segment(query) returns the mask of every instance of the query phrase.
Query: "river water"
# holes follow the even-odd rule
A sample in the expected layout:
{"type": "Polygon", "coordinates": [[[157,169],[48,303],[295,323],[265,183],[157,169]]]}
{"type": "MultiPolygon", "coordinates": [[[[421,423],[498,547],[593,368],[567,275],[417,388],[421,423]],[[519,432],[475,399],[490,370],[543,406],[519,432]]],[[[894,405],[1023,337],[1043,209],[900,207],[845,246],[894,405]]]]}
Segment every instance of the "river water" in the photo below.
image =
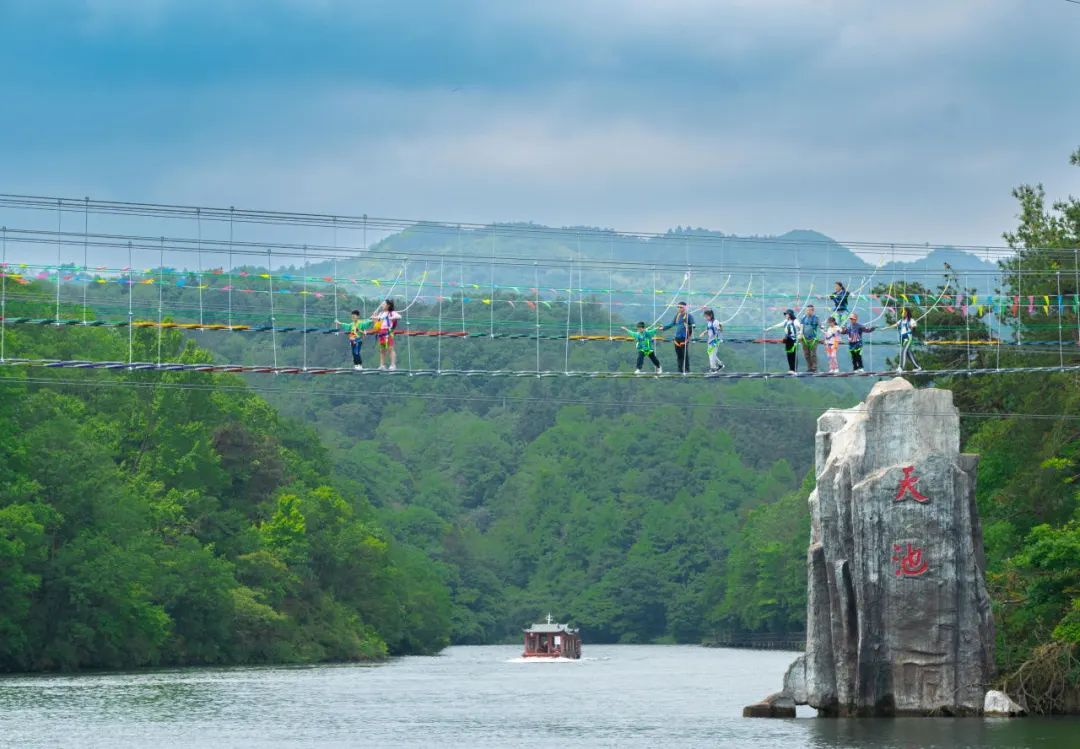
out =
{"type": "Polygon", "coordinates": [[[0,746],[113,747],[123,746],[184,747],[641,747],[981,747],[1080,747],[1080,719],[938,719],[842,720],[802,717],[792,720],[742,719],[740,708],[776,690],[795,653],[700,648],[687,646],[585,646],[585,657],[579,662],[521,662],[518,646],[454,647],[435,657],[406,657],[383,664],[276,668],[186,669],[66,676],[0,677],[0,746]]]}

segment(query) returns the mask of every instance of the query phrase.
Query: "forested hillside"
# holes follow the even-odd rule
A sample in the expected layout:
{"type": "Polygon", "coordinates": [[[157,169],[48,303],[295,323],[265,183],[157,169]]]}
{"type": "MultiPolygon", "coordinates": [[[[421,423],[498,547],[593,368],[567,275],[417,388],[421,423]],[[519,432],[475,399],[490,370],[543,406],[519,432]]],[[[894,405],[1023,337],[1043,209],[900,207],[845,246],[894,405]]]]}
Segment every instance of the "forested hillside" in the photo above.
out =
{"type": "MultiPolygon", "coordinates": [[[[392,537],[362,493],[333,478],[327,453],[312,430],[283,418],[236,378],[196,373],[122,375],[1,368],[0,373],[0,671],[379,658],[389,653],[435,652],[449,641],[451,605],[440,572],[423,552],[392,537]]],[[[7,352],[113,359],[127,355],[127,337],[98,329],[62,330],[23,327],[6,331],[7,352]]],[[[208,361],[208,355],[172,332],[163,342],[170,360],[208,361]]],[[[140,354],[157,345],[156,335],[140,331],[133,343],[140,354]]]]}

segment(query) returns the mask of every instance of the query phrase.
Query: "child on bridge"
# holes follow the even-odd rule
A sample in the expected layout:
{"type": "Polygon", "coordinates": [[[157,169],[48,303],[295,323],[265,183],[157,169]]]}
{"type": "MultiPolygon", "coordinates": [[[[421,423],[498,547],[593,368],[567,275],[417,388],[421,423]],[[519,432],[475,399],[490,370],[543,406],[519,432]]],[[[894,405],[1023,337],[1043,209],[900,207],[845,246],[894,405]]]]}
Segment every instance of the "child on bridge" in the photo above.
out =
{"type": "Polygon", "coordinates": [[[841,333],[848,335],[848,344],[852,362],[853,371],[858,372],[864,372],[863,368],[862,351],[863,343],[862,339],[864,334],[873,332],[874,327],[870,326],[865,326],[858,322],[858,316],[856,312],[851,312],[845,325],[841,329],[841,333]]]}
{"type": "Polygon", "coordinates": [[[716,320],[714,311],[711,309],[705,309],[703,313],[706,321],[705,330],[703,334],[706,344],[706,349],[709,360],[709,371],[714,373],[724,369],[724,363],[719,359],[718,352],[719,346],[722,341],[722,335],[723,325],[716,320]]]}
{"type": "MultiPolygon", "coordinates": [[[[363,369],[361,352],[363,341],[363,336],[366,330],[373,325],[372,321],[361,321],[361,311],[353,309],[351,313],[351,319],[348,324],[347,335],[350,345],[353,362],[353,369],[359,371],[363,369]]],[[[343,325],[342,321],[335,319],[335,324],[339,327],[343,325]]]]}
{"type": "Polygon", "coordinates": [[[828,371],[832,373],[840,372],[837,357],[841,329],[838,325],[835,317],[830,316],[827,321],[824,331],[823,339],[828,361],[828,371]]]}
{"type": "Polygon", "coordinates": [[[662,374],[662,368],[655,353],[654,342],[654,337],[659,329],[656,325],[647,327],[644,321],[639,321],[636,329],[624,328],[635,341],[637,350],[637,358],[635,374],[641,374],[645,357],[647,356],[655,367],[656,374],[662,374]]]}

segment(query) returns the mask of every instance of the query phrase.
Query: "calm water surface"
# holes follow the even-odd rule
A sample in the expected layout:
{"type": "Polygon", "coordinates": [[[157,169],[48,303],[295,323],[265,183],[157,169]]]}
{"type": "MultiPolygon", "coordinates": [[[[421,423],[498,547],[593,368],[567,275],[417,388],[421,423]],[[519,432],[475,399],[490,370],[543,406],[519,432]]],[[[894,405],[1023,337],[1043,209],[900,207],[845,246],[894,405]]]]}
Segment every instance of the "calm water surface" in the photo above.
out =
{"type": "Polygon", "coordinates": [[[1080,720],[900,719],[896,720],[742,719],[740,708],[776,690],[794,653],[709,649],[686,646],[587,646],[580,662],[519,662],[519,647],[454,647],[435,657],[409,657],[376,666],[337,666],[160,671],[118,674],[0,678],[0,745],[20,747],[114,747],[118,746],[189,747],[604,747],[897,747],[1080,747],[1080,720]]]}

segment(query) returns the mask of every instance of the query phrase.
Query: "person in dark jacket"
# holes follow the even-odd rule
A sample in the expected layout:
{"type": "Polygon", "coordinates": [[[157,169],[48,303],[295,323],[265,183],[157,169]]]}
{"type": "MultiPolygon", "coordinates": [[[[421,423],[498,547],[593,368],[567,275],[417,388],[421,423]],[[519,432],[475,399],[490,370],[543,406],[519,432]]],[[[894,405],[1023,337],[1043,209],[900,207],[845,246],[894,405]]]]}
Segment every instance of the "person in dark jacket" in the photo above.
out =
{"type": "Polygon", "coordinates": [[[833,315],[839,324],[843,324],[848,312],[848,308],[849,294],[841,281],[836,281],[834,293],[830,295],[829,299],[833,307],[833,315]]]}
{"type": "Polygon", "coordinates": [[[695,324],[694,318],[689,312],[687,302],[678,302],[676,314],[671,324],[663,326],[662,330],[674,329],[673,337],[677,360],[678,371],[684,375],[690,373],[689,347],[695,324]]]}

